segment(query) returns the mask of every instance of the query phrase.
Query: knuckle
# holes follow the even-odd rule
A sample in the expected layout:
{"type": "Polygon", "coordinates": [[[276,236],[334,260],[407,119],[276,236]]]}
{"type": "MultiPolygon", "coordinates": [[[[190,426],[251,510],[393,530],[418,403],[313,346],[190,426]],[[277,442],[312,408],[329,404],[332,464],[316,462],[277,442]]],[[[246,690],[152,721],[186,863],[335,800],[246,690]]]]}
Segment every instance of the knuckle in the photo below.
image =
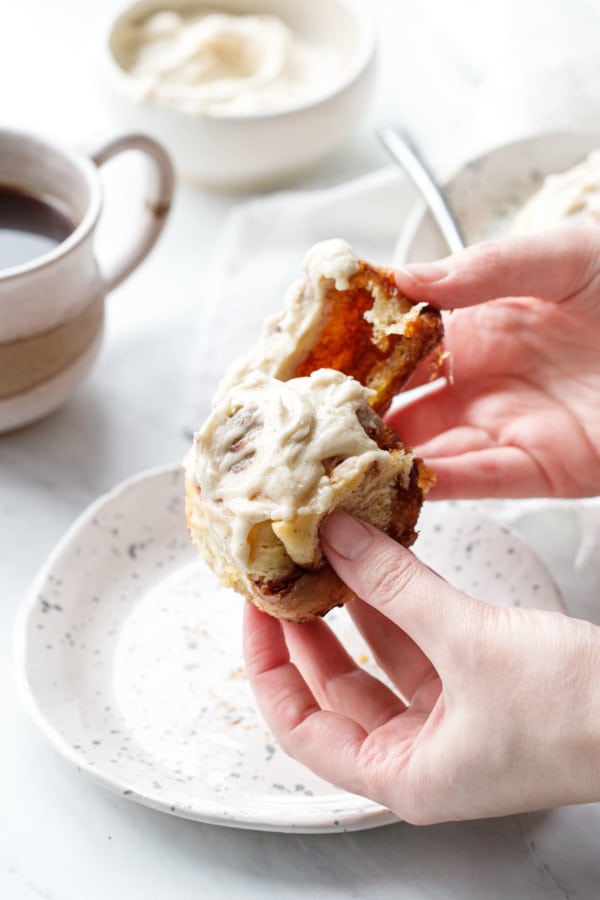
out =
{"type": "Polygon", "coordinates": [[[386,552],[375,557],[371,562],[365,579],[369,586],[369,596],[375,598],[379,607],[384,608],[395,601],[397,597],[411,587],[417,577],[419,564],[411,553],[393,554],[386,552]]]}
{"type": "Polygon", "coordinates": [[[472,261],[484,270],[495,270],[501,264],[503,255],[502,251],[497,242],[492,240],[485,240],[476,245],[472,250],[472,261]]]}
{"type": "Polygon", "coordinates": [[[570,240],[570,255],[574,269],[573,274],[584,281],[598,275],[600,267],[600,237],[597,233],[597,229],[581,225],[576,227],[566,235],[570,240]]]}
{"type": "Polygon", "coordinates": [[[498,628],[498,615],[502,613],[502,609],[473,598],[461,592],[463,601],[460,605],[461,627],[455,629],[450,627],[447,631],[445,645],[449,658],[460,661],[460,669],[464,677],[473,672],[479,673],[488,663],[489,654],[493,643],[493,636],[498,628]]]}
{"type": "Polygon", "coordinates": [[[593,251],[591,250],[582,265],[582,270],[579,275],[579,286],[577,293],[592,300],[595,308],[600,294],[600,247],[595,247],[593,251]]]}
{"type": "Polygon", "coordinates": [[[387,762],[390,751],[390,746],[388,741],[382,741],[377,731],[371,733],[369,737],[363,744],[361,748],[361,769],[372,779],[375,775],[378,779],[387,762]]]}
{"type": "Polygon", "coordinates": [[[389,742],[380,740],[379,732],[375,731],[370,734],[361,747],[360,753],[359,764],[356,769],[359,774],[360,782],[357,786],[357,792],[370,797],[376,801],[389,806],[393,787],[390,783],[390,779],[388,774],[390,762],[390,749],[389,742]]]}
{"type": "Polygon", "coordinates": [[[290,715],[291,705],[289,691],[282,689],[273,692],[267,699],[268,703],[268,712],[269,720],[279,728],[287,732],[290,726],[290,715]]]}
{"type": "Polygon", "coordinates": [[[294,738],[294,731],[285,730],[276,734],[277,740],[283,752],[288,756],[295,759],[297,753],[296,746],[297,742],[294,738]]]}
{"type": "Polygon", "coordinates": [[[273,729],[282,750],[289,756],[293,758],[297,758],[302,749],[303,741],[303,734],[307,722],[315,711],[314,709],[307,710],[293,722],[288,720],[288,716],[279,720],[279,726],[273,729]]]}
{"type": "Polygon", "coordinates": [[[485,480],[486,485],[491,492],[491,496],[495,496],[502,483],[503,477],[502,467],[500,463],[497,459],[487,458],[484,457],[479,463],[482,480],[485,480]]]}

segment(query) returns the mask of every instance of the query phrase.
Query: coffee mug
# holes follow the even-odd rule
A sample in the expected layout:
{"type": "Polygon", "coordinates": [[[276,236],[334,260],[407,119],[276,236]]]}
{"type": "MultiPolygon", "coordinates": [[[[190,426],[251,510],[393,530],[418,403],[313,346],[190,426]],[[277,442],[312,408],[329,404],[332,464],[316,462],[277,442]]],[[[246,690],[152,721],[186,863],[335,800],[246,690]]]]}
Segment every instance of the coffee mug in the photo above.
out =
{"type": "MultiPolygon", "coordinates": [[[[145,135],[129,134],[112,138],[86,153],[66,148],[36,135],[0,128],[0,204],[4,203],[3,221],[12,203],[22,218],[24,208],[34,221],[37,215],[50,221],[48,233],[70,219],[73,224],[51,248],[15,265],[0,261],[0,433],[37,421],[63,404],[73,393],[91,367],[101,344],[105,295],[127,278],[149,253],[164,226],[174,191],[174,174],[170,158],[161,145],[145,135]],[[103,202],[99,168],[108,160],[128,150],[142,151],[149,171],[144,205],[140,210],[131,243],[102,271],[95,255],[94,240],[103,202]]],[[[16,230],[17,240],[24,232],[16,230]]]]}

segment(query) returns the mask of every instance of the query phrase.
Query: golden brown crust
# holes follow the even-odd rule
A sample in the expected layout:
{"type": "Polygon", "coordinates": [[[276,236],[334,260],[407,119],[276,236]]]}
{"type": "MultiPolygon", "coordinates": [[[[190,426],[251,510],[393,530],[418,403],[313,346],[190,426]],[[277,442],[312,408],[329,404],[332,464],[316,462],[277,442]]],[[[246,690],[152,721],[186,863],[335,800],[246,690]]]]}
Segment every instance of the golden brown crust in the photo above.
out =
{"type": "Polygon", "coordinates": [[[440,312],[428,306],[421,309],[416,317],[408,319],[403,334],[375,335],[373,326],[363,316],[373,309],[377,291],[389,304],[402,303],[407,309],[414,305],[401,295],[395,283],[393,270],[373,267],[361,260],[358,272],[350,277],[348,290],[339,289],[333,284],[328,288],[322,326],[316,343],[294,372],[294,377],[305,376],[320,368],[333,368],[351,376],[376,392],[370,403],[381,416],[388,409],[393,398],[405,384],[421,361],[440,343],[443,335],[443,327],[440,312]]]}
{"type": "MultiPolygon", "coordinates": [[[[366,433],[384,450],[407,457],[408,477],[397,477],[391,482],[364,489],[357,514],[355,501],[363,486],[353,487],[353,512],[368,521],[373,521],[403,546],[409,547],[417,537],[416,526],[424,495],[434,478],[420,459],[410,459],[410,451],[380,418],[421,361],[442,341],[443,329],[440,312],[426,305],[417,307],[400,294],[395,284],[392,270],[377,269],[361,261],[346,290],[340,290],[333,284],[327,288],[322,324],[315,342],[290,377],[307,376],[321,368],[335,369],[354,378],[374,391],[370,404],[359,411],[358,418],[366,433]],[[382,489],[392,511],[383,526],[375,514],[380,504],[382,489]],[[385,326],[400,321],[399,333],[385,326]],[[383,309],[383,324],[372,324],[383,309]]],[[[352,599],[352,593],[341,581],[323,557],[304,568],[293,562],[268,523],[261,523],[253,537],[260,551],[262,566],[255,566],[253,572],[243,572],[223,558],[223,548],[211,546],[210,527],[199,489],[186,482],[186,513],[192,538],[211,566],[219,555],[218,568],[221,579],[272,616],[298,622],[308,621],[352,599]]],[[[337,464],[334,460],[324,460],[326,473],[337,464]]]]}

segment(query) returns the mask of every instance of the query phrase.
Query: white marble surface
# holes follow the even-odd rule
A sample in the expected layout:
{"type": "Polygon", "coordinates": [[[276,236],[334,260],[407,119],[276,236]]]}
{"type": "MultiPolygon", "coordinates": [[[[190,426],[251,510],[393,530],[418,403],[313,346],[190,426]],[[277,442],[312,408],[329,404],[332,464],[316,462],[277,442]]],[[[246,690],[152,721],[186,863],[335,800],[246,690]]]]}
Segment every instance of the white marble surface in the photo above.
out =
{"type": "MultiPolygon", "coordinates": [[[[195,824],[142,808],[94,787],[60,759],[28,720],[16,695],[12,653],[13,621],[23,593],[47,553],[76,515],[97,495],[131,473],[180,458],[189,443],[182,429],[198,324],[207,296],[210,263],[223,219],[237,198],[182,186],[164,237],[146,265],[111,297],[106,345],[90,380],[67,407],[43,423],[0,439],[0,791],[0,896],[9,900],[72,900],[247,897],[278,898],[596,898],[600,890],[600,806],[588,806],[487,821],[419,829],[401,824],[363,833],[316,836],[265,834],[195,824]]],[[[589,124],[596,103],[591,78],[597,66],[595,47],[600,29],[600,3],[590,0],[488,4],[370,0],[381,31],[379,87],[370,116],[351,143],[298,186],[331,185],[381,166],[386,161],[373,135],[373,125],[384,117],[405,120],[441,172],[472,152],[535,127],[589,124]],[[554,91],[555,104],[541,89],[547,78],[561,89],[554,91]]],[[[0,34],[0,122],[42,130],[78,144],[108,127],[95,92],[89,50],[102,2],[23,0],[3,7],[0,34]]],[[[529,535],[558,578],[573,613],[600,619],[593,592],[571,571],[568,547],[545,547],[536,529],[529,535]]],[[[122,210],[138,198],[139,178],[124,163],[125,172],[111,172],[108,179],[120,195],[110,203],[102,244],[110,250],[125,232],[122,210]]]]}

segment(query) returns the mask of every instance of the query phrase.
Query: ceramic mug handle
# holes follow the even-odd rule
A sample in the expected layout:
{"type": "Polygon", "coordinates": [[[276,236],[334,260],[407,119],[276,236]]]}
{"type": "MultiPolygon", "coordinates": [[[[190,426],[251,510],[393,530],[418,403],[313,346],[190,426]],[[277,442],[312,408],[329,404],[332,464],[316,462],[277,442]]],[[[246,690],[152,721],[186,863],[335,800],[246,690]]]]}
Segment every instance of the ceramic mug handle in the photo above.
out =
{"type": "Polygon", "coordinates": [[[133,241],[107,269],[103,276],[107,292],[115,288],[141,263],[151,250],[163,229],[173,198],[175,179],[173,166],[167,153],[159,143],[146,135],[138,134],[127,134],[116,137],[89,151],[88,155],[92,162],[98,167],[122,152],[133,150],[141,151],[147,158],[149,171],[145,202],[141,214],[140,223],[133,241]]]}

